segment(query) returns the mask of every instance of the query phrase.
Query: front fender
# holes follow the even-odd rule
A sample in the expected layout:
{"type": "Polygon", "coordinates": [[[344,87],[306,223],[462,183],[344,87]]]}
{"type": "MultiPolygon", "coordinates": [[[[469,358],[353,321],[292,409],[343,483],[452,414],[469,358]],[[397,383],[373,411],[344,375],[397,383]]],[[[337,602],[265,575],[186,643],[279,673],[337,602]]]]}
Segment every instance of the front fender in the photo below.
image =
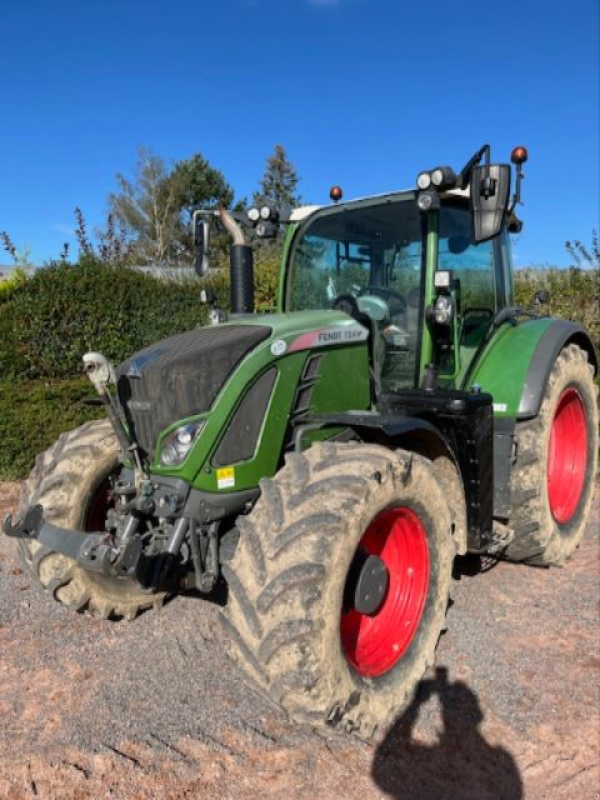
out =
{"type": "Polygon", "coordinates": [[[533,418],[539,414],[547,381],[553,365],[560,351],[569,344],[575,343],[587,352],[590,363],[598,371],[598,358],[589,335],[583,327],[571,321],[548,318],[535,318],[520,321],[513,325],[505,324],[495,334],[482,354],[469,379],[470,384],[479,384],[484,391],[493,396],[494,416],[521,419],[533,418]]]}

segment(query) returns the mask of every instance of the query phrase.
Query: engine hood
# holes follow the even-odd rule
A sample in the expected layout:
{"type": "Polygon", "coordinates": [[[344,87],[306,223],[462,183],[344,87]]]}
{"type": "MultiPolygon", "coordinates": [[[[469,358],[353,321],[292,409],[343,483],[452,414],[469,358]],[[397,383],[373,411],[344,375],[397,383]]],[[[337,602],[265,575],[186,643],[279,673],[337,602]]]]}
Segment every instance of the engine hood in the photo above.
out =
{"type": "Polygon", "coordinates": [[[152,454],[159,433],[175,421],[207,412],[232,372],[247,354],[270,336],[271,328],[264,325],[233,324],[207,327],[172,336],[140,351],[121,364],[117,370],[117,387],[119,400],[128,424],[144,455],[152,454]]]}

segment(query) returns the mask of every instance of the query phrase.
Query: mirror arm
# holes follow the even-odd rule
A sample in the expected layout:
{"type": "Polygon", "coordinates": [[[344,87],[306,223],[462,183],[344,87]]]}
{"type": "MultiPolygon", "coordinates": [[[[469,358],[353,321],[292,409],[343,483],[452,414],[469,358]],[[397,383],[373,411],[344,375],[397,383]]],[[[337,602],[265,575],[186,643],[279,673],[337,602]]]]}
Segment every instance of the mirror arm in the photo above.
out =
{"type": "Polygon", "coordinates": [[[469,160],[465,165],[459,174],[458,183],[459,188],[464,189],[468,186],[470,179],[471,172],[474,166],[478,165],[485,154],[486,161],[485,162],[487,166],[490,163],[491,149],[489,144],[484,144],[469,160]]]}
{"type": "Polygon", "coordinates": [[[512,199],[511,205],[508,212],[512,216],[517,205],[523,205],[521,198],[521,182],[524,176],[521,164],[516,164],[516,179],[515,192],[512,199]]]}

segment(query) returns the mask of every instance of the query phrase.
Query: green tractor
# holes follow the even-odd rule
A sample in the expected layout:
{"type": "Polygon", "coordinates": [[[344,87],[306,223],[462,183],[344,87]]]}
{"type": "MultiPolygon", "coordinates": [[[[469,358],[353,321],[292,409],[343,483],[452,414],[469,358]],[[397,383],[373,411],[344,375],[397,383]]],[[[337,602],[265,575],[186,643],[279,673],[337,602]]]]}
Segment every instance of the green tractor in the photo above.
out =
{"type": "Polygon", "coordinates": [[[490,163],[490,146],[483,146],[458,174],[446,166],[419,174],[416,189],[345,202],[335,186],[331,205],[286,211],[266,206],[248,211],[243,221],[224,210],[196,213],[197,271],[205,273],[214,216],[231,236],[231,314],[212,307],[210,325],[173,336],[137,353],[115,369],[101,353],[88,353],[83,360],[108,417],[65,434],[41,457],[24,487],[19,521],[4,520],[4,533],[17,538],[26,564],[39,583],[62,605],[106,618],[127,619],[177,593],[195,589],[209,597],[226,586],[221,616],[232,656],[265,693],[297,721],[372,737],[404,709],[430,664],[446,619],[454,557],[471,552],[536,565],[562,565],[580,543],[590,514],[598,447],[597,358],[590,336],[578,325],[539,314],[544,297],[536,295],[533,312],[515,307],[509,234],[522,228],[516,213],[526,149],[515,148],[516,189],[510,197],[511,165],[490,163]],[[274,235],[286,226],[277,313],[253,314],[253,252],[246,238],[274,235]]]}

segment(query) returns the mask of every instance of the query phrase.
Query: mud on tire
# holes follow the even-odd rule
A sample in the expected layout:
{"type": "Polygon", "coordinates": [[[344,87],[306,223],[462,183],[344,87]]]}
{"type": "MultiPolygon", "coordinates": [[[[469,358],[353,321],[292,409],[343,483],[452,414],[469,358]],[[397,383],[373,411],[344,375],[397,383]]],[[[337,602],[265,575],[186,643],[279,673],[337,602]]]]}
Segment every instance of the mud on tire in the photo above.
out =
{"type": "MultiPolygon", "coordinates": [[[[516,535],[503,554],[507,559],[539,565],[561,565],[572,555],[582,540],[590,514],[597,466],[598,442],[598,413],[597,400],[598,388],[594,385],[594,369],[588,362],[587,353],[573,343],[561,350],[550,373],[539,415],[534,419],[518,423],[516,430],[517,453],[511,480],[511,501],[512,513],[508,523],[516,535]],[[552,459],[561,458],[558,450],[551,454],[551,435],[556,415],[564,401],[574,402],[575,409],[580,408],[584,419],[580,426],[580,440],[585,442],[579,454],[568,445],[564,455],[567,460],[583,459],[578,465],[584,472],[583,482],[567,513],[562,514],[552,504],[549,487],[549,471],[552,459]]],[[[569,481],[569,468],[565,467],[564,478],[569,481]]]]}
{"type": "MultiPolygon", "coordinates": [[[[20,514],[24,513],[29,506],[40,503],[43,507],[46,520],[65,528],[82,530],[101,529],[103,498],[108,477],[118,468],[118,444],[108,421],[92,421],[70,432],[63,434],[55,444],[37,458],[35,468],[21,488],[20,514]]],[[[24,565],[36,581],[60,603],[79,612],[86,612],[103,618],[134,619],[140,610],[161,604],[165,596],[146,594],[131,580],[106,577],[88,572],[78,567],[72,560],[43,548],[39,543],[20,541],[19,546],[24,565]]]]}
{"type": "Polygon", "coordinates": [[[410,701],[417,684],[434,658],[434,651],[445,620],[455,550],[447,504],[429,462],[419,456],[373,445],[324,443],[315,445],[305,453],[289,455],[285,466],[274,479],[261,481],[262,495],[250,517],[240,519],[240,541],[233,560],[222,568],[229,587],[229,602],[222,615],[234,660],[296,721],[353,732],[366,740],[395,718],[410,701]],[[429,553],[429,579],[416,632],[401,658],[378,677],[364,677],[349,663],[340,629],[347,576],[359,543],[372,520],[384,510],[400,506],[421,519],[429,553]]]}

